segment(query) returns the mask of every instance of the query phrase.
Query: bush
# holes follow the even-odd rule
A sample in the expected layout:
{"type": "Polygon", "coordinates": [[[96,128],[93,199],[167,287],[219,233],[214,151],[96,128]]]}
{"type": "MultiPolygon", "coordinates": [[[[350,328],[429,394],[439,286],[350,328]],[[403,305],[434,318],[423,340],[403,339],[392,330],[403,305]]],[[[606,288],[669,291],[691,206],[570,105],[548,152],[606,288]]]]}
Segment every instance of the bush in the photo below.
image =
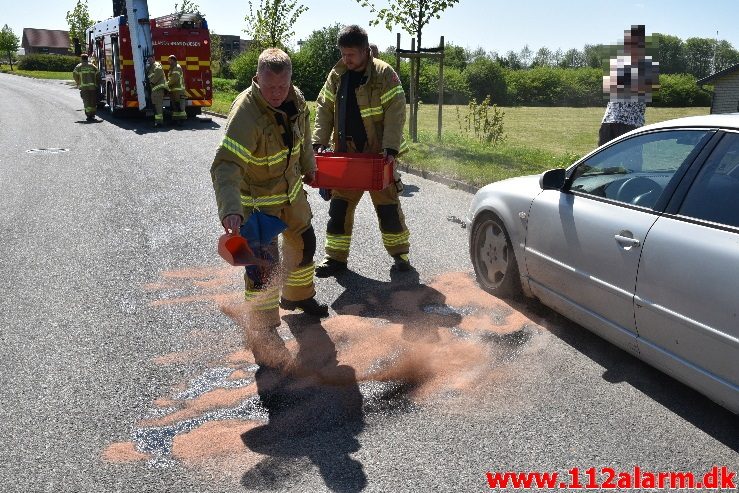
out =
{"type": "Polygon", "coordinates": [[[20,57],[18,64],[18,68],[22,70],[37,71],[66,72],[71,72],[80,61],[79,57],[74,56],[58,55],[33,54],[20,57]]]}
{"type": "Polygon", "coordinates": [[[653,101],[653,106],[668,107],[702,107],[711,105],[711,91],[700,88],[697,84],[697,80],[695,76],[691,74],[671,74],[669,75],[660,75],[660,89],[654,94],[653,101]]]}
{"type": "MultiPolygon", "coordinates": [[[[444,68],[444,102],[447,104],[466,104],[469,100],[471,96],[465,80],[460,70],[456,68],[444,68]]],[[[438,103],[438,98],[439,69],[438,65],[426,64],[422,64],[419,82],[419,96],[422,102],[427,103],[438,103]]]]}
{"type": "Polygon", "coordinates": [[[217,78],[214,77],[212,80],[213,84],[213,88],[215,91],[226,92],[237,92],[236,85],[237,81],[233,79],[217,78]]]}
{"type": "Polygon", "coordinates": [[[237,91],[241,91],[251,86],[253,77],[256,75],[258,59],[260,52],[258,49],[250,49],[237,56],[230,64],[230,69],[235,78],[235,88],[237,91]]]}
{"type": "Polygon", "coordinates": [[[477,59],[465,67],[463,74],[465,78],[467,86],[472,97],[478,101],[482,101],[489,95],[493,103],[500,104],[506,102],[507,92],[507,88],[503,69],[498,62],[486,57],[477,59]]]}

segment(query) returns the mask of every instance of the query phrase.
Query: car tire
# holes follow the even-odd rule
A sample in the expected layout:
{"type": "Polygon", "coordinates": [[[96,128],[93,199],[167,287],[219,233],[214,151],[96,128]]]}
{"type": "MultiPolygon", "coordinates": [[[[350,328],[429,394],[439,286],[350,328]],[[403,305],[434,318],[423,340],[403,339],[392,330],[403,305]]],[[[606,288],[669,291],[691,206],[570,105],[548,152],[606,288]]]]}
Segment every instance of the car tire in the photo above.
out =
{"type": "Polygon", "coordinates": [[[520,281],[520,276],[516,258],[508,232],[500,219],[492,213],[483,213],[473,222],[470,245],[470,255],[478,283],[485,291],[496,296],[510,298],[520,296],[522,292],[520,281]]]}

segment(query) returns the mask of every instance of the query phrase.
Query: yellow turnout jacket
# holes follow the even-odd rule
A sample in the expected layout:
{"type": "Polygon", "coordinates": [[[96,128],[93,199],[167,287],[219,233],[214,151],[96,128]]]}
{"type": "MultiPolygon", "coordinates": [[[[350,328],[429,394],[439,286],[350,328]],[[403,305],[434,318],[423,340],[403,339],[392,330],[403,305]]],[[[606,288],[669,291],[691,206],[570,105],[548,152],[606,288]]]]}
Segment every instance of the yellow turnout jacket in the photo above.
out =
{"type": "Polygon", "coordinates": [[[294,103],[298,113],[291,118],[284,112],[270,106],[262,96],[255,78],[250,87],[241,93],[232,105],[226,127],[226,132],[211,167],[211,173],[221,221],[227,214],[238,214],[246,218],[251,209],[277,207],[294,202],[302,191],[302,175],[315,170],[315,160],[310,139],[309,110],[302,94],[294,85],[290,90],[286,102],[294,103]],[[283,137],[284,128],[277,119],[278,114],[287,122],[292,134],[292,146],[288,147],[285,141],[290,139],[283,137]]]}
{"type": "MultiPolygon", "coordinates": [[[[405,121],[405,95],[399,77],[391,66],[382,60],[370,57],[364,76],[367,80],[356,89],[356,97],[367,136],[365,152],[379,153],[386,149],[392,149],[401,153],[408,149],[403,137],[403,129],[405,121]]],[[[339,105],[342,77],[348,69],[340,60],[330,72],[317,100],[315,127],[312,139],[312,143],[327,146],[331,143],[336,150],[338,142],[338,130],[345,122],[339,122],[339,105]]]]}

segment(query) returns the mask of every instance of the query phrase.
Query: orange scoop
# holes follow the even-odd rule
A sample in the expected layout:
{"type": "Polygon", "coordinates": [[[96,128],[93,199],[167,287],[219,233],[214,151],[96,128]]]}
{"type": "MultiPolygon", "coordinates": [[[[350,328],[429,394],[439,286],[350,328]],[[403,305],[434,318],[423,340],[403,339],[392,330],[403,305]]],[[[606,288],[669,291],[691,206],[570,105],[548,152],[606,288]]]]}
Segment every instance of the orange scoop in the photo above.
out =
{"type": "Polygon", "coordinates": [[[218,247],[218,253],[225,261],[234,266],[259,265],[267,264],[266,260],[255,257],[245,238],[239,235],[234,235],[224,234],[219,238],[218,247]]]}

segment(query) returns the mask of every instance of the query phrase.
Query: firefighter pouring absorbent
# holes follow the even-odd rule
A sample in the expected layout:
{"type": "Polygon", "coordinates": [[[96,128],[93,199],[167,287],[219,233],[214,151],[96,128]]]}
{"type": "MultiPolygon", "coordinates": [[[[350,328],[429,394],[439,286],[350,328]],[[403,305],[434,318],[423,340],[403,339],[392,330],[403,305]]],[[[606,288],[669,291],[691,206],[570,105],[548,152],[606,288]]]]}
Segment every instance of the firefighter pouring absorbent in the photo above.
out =
{"type": "Polygon", "coordinates": [[[299,309],[312,316],[323,317],[328,316],[328,308],[315,300],[314,273],[315,234],[311,224],[312,214],[303,185],[315,179],[315,158],[311,147],[309,111],[302,93],[291,84],[292,66],[289,56],[279,49],[271,48],[260,53],[256,75],[251,86],[240,94],[233,104],[228,119],[225,136],[216,153],[211,172],[221,222],[227,233],[249,237],[248,229],[256,219],[282,220],[286,228],[283,234],[283,260],[280,270],[276,237],[272,242],[269,252],[269,267],[248,266],[245,275],[245,298],[249,308],[249,322],[246,337],[258,365],[281,366],[289,355],[275,329],[280,325],[278,305],[287,310],[299,309]],[[278,270],[284,271],[281,280],[278,270]]]}
{"type": "Polygon", "coordinates": [[[100,76],[97,67],[89,62],[88,58],[88,54],[81,54],[81,61],[73,70],[73,76],[76,86],[80,91],[80,95],[83,103],[87,121],[93,121],[95,118],[98,100],[98,94],[100,82],[100,76]]]}
{"type": "MultiPolygon", "coordinates": [[[[406,150],[403,138],[403,127],[405,120],[405,96],[399,78],[391,66],[371,55],[367,33],[357,25],[344,27],[337,38],[342,58],[331,71],[318,97],[315,130],[313,134],[313,150],[320,151],[330,145],[338,152],[384,154],[387,164],[394,164],[397,155],[406,150]]],[[[322,190],[321,195],[325,197],[330,194],[329,218],[326,236],[326,258],[316,271],[317,277],[327,277],[346,271],[356,207],[363,195],[364,191],[335,189],[330,191],[322,190]]],[[[410,236],[401,207],[399,195],[402,186],[396,171],[395,181],[383,190],[369,192],[378,218],[384,247],[394,260],[393,271],[412,271],[409,259],[410,236]]]]}

